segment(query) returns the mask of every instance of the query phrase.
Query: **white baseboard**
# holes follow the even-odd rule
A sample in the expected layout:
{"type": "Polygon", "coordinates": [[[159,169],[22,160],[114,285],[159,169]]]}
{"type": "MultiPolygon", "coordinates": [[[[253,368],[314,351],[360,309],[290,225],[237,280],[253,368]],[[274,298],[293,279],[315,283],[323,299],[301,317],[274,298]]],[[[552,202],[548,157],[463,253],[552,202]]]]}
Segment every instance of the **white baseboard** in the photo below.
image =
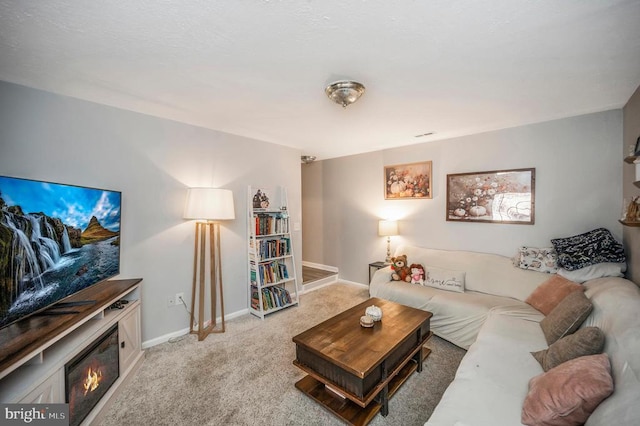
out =
{"type": "Polygon", "coordinates": [[[306,261],[302,261],[302,265],[305,266],[323,270],[333,272],[339,272],[338,268],[333,266],[325,265],[306,261]]]}
{"type": "Polygon", "coordinates": [[[339,282],[342,283],[353,285],[366,288],[368,289],[370,285],[357,282],[345,280],[343,279],[339,279],[339,282]]]}
{"type": "MultiPolygon", "coordinates": [[[[338,283],[352,285],[369,289],[369,285],[364,284],[356,282],[345,280],[337,278],[333,281],[324,283],[320,285],[314,285],[310,288],[303,288],[302,294],[305,294],[309,292],[313,291],[338,283]]],[[[315,282],[312,284],[316,284],[315,282]]]]}
{"type": "Polygon", "coordinates": [[[302,284],[302,295],[307,293],[327,286],[338,282],[338,275],[334,275],[329,277],[317,280],[307,284],[302,284]]]}
{"type": "MultiPolygon", "coordinates": [[[[189,333],[190,329],[189,327],[173,332],[142,342],[142,349],[146,349],[162,343],[168,342],[171,339],[178,337],[183,336],[189,333]]],[[[230,314],[225,315],[225,321],[244,315],[249,313],[249,309],[242,309],[244,310],[237,311],[230,314]]],[[[221,323],[221,317],[218,317],[216,322],[221,323]]],[[[210,320],[205,323],[205,327],[210,321],[210,320]]]]}

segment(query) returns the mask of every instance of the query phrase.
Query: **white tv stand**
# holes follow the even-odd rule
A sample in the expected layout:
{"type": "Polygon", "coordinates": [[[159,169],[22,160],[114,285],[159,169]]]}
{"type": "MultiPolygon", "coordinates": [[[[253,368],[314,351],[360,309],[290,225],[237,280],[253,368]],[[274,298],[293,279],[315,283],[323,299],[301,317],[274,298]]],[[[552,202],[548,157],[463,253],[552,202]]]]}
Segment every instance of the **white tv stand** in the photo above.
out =
{"type": "Polygon", "coordinates": [[[141,343],[140,293],[141,279],[105,281],[88,288],[65,300],[69,302],[85,300],[95,300],[96,304],[75,306],[71,308],[78,313],[50,316],[32,316],[0,330],[0,403],[65,403],[65,381],[64,372],[65,364],[112,326],[118,323],[120,376],[82,423],[87,425],[96,420],[120,387],[129,380],[145,358],[141,343]],[[113,303],[122,299],[130,301],[121,309],[109,309],[113,303]]]}

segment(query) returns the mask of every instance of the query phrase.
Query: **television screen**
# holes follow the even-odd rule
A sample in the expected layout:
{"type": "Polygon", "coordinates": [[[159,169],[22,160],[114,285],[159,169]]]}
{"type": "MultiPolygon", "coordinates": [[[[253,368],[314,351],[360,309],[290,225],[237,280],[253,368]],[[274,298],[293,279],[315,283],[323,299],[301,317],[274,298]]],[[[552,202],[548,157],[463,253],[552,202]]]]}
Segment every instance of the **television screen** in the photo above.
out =
{"type": "Polygon", "coordinates": [[[120,254],[120,222],[121,196],[120,192],[0,176],[0,329],[92,285],[119,274],[120,254]]]}

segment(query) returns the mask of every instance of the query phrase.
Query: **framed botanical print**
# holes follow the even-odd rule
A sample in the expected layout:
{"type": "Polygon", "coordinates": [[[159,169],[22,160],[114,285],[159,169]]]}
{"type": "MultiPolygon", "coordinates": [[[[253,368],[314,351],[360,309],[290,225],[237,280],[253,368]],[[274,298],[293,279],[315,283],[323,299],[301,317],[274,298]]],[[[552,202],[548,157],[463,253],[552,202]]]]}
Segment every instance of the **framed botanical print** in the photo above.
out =
{"type": "Polygon", "coordinates": [[[384,177],[385,181],[384,188],[384,197],[386,200],[403,199],[432,199],[432,161],[425,161],[423,162],[386,166],[384,168],[384,177]]]}
{"type": "Polygon", "coordinates": [[[535,168],[527,168],[525,169],[501,170],[495,171],[453,174],[447,174],[447,208],[446,221],[473,222],[523,224],[534,225],[535,173],[535,168]]]}

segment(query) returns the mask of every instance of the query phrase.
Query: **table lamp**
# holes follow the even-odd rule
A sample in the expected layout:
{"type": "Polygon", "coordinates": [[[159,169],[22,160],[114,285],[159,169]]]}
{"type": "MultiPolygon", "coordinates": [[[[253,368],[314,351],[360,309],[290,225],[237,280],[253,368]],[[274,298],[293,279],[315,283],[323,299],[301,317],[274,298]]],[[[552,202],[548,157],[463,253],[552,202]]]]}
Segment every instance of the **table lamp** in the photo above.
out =
{"type": "Polygon", "coordinates": [[[390,238],[392,236],[398,235],[398,222],[389,220],[380,220],[378,226],[378,236],[387,236],[387,253],[385,261],[385,264],[391,264],[390,238]]]}

